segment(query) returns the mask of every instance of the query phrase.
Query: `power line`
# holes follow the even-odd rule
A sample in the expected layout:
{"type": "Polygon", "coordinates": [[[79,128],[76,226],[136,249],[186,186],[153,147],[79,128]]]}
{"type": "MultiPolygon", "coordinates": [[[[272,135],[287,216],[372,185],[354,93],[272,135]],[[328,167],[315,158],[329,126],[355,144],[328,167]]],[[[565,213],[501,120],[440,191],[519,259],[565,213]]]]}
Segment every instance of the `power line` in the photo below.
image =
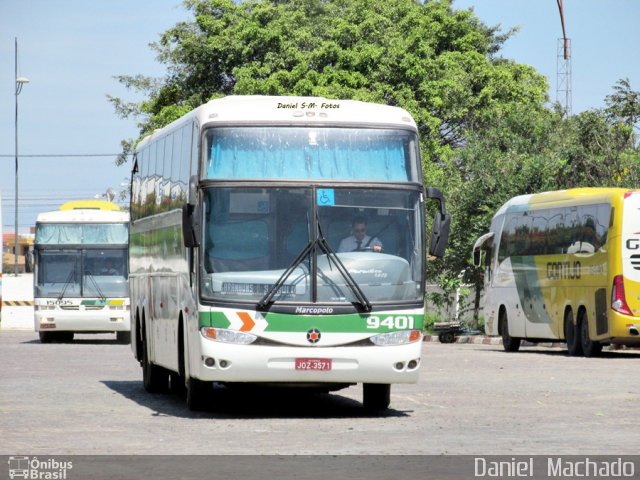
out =
{"type": "MultiPolygon", "coordinates": [[[[26,154],[28,155],[20,154],[19,153],[18,158],[61,158],[84,157],[111,157],[124,155],[121,153],[91,153],[89,154],[26,154]]],[[[0,154],[0,158],[15,158],[15,154],[0,154]]],[[[126,154],[127,158],[134,154],[126,154]]]]}

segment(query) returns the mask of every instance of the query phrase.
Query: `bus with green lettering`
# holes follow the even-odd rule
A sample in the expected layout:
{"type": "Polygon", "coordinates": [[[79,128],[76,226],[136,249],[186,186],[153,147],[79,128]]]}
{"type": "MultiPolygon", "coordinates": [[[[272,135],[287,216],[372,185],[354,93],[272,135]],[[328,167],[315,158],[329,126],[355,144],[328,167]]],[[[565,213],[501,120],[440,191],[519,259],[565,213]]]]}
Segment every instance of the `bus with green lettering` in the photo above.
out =
{"type": "Polygon", "coordinates": [[[210,101],[142,140],[136,149],[131,185],[130,283],[133,354],[142,366],[144,388],[152,393],[185,387],[187,404],[193,410],[215,405],[215,391],[238,384],[311,387],[329,391],[363,383],[363,404],[376,410],[389,408],[391,383],[416,383],[419,374],[424,310],[426,245],[432,255],[441,256],[447,243],[449,223],[442,196],[436,189],[423,187],[417,127],[410,115],[400,108],[353,101],[303,97],[234,96],[210,101]],[[425,238],[425,202],[433,198],[435,215],[430,241],[425,238]]]}
{"type": "Polygon", "coordinates": [[[518,351],[522,339],[534,341],[556,340],[565,342],[570,355],[596,356],[608,344],[640,346],[640,191],[616,188],[580,188],[520,196],[511,199],[500,208],[493,218],[489,232],[478,239],[474,246],[474,264],[484,267],[485,304],[484,309],[485,330],[488,335],[501,335],[505,351],[518,351]]]}
{"type": "Polygon", "coordinates": [[[130,325],[128,275],[128,240],[129,214],[112,202],[94,199],[65,202],[59,210],[39,213],[36,222],[34,253],[34,327],[42,343],[57,341],[71,341],[76,333],[115,333],[119,343],[128,343],[130,339],[130,325]]]}

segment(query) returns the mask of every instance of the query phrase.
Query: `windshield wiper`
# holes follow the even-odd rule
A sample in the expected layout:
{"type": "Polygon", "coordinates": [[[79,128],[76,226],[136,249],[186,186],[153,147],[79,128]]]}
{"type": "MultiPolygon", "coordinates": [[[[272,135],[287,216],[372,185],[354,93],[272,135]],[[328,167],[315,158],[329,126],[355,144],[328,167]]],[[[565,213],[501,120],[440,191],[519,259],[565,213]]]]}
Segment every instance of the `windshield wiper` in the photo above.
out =
{"type": "Polygon", "coordinates": [[[274,297],[278,291],[285,283],[291,274],[302,262],[310,253],[314,251],[317,245],[326,254],[329,261],[329,267],[333,262],[356,298],[357,302],[363,310],[370,312],[372,307],[370,302],[360,287],[350,274],[342,262],[329,245],[324,236],[319,220],[316,215],[317,238],[310,241],[271,287],[258,303],[258,309],[264,310],[272,303],[274,297]]]}
{"type": "Polygon", "coordinates": [[[345,280],[348,286],[352,291],[357,300],[360,305],[366,312],[370,312],[372,308],[370,302],[363,291],[350,274],[338,256],[331,248],[324,236],[319,219],[316,219],[319,238],[318,237],[317,242],[322,251],[326,254],[329,261],[329,265],[331,265],[331,261],[333,261],[339,272],[345,280]]]}
{"type": "Polygon", "coordinates": [[[76,272],[76,265],[78,264],[74,264],[73,268],[71,269],[63,287],[63,288],[58,297],[58,301],[62,300],[66,291],[70,284],[71,284],[76,272]]]}
{"type": "Polygon", "coordinates": [[[269,304],[273,303],[273,298],[277,292],[284,284],[293,271],[299,266],[307,255],[315,248],[316,240],[312,240],[306,245],[300,253],[272,286],[258,303],[258,309],[264,310],[269,304]]]}
{"type": "Polygon", "coordinates": [[[88,277],[91,282],[93,287],[95,290],[97,294],[99,299],[103,301],[107,298],[106,297],[101,290],[97,282],[94,277],[91,273],[90,271],[86,271],[84,276],[88,277]]]}

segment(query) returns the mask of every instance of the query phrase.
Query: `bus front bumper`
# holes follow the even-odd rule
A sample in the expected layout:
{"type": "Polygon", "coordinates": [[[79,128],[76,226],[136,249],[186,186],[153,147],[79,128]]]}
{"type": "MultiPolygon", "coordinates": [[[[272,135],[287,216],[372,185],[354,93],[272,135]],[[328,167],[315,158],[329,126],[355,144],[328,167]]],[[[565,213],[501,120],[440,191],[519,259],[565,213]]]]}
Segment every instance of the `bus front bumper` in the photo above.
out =
{"type": "Polygon", "coordinates": [[[191,369],[191,375],[205,381],[233,382],[306,383],[417,383],[419,376],[422,341],[396,346],[301,347],[291,346],[233,345],[208,340],[200,337],[202,357],[191,369]],[[323,366],[323,370],[302,369],[304,366],[323,366]]]}
{"type": "Polygon", "coordinates": [[[34,317],[34,328],[36,332],[41,331],[104,332],[130,331],[130,318],[129,311],[121,310],[117,311],[36,311],[34,317]]]}

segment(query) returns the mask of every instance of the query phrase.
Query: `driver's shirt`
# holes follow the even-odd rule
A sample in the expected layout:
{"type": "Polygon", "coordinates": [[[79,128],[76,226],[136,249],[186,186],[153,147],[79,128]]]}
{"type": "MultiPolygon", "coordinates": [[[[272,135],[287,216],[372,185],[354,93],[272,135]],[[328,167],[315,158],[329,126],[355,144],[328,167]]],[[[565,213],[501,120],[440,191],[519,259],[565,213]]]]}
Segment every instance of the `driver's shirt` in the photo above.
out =
{"type": "Polygon", "coordinates": [[[382,244],[377,237],[370,241],[371,237],[367,235],[365,235],[361,242],[360,246],[358,246],[358,242],[355,236],[351,235],[351,236],[344,238],[340,243],[338,250],[338,252],[349,252],[356,251],[360,248],[362,249],[367,248],[371,248],[377,246],[382,247],[382,244]]]}

